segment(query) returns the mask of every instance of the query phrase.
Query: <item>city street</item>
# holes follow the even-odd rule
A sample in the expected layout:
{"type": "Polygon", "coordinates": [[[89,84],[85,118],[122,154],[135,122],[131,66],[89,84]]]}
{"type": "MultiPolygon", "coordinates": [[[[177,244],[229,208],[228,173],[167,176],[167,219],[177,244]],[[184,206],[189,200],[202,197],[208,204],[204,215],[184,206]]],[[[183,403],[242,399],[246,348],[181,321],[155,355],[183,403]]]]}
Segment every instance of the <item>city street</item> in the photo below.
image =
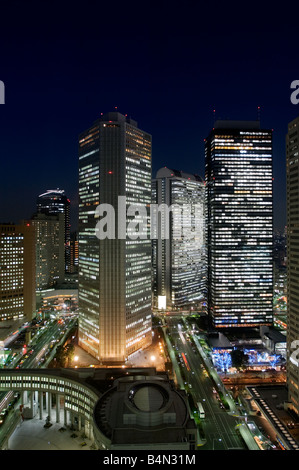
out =
{"type": "Polygon", "coordinates": [[[203,360],[196,349],[193,348],[188,340],[184,330],[182,319],[173,316],[166,319],[167,326],[171,337],[175,346],[175,351],[180,354],[184,353],[187,363],[182,362],[183,371],[186,379],[186,388],[193,397],[195,403],[200,401],[204,407],[206,418],[202,420],[206,443],[200,449],[207,450],[247,449],[237,433],[236,426],[240,423],[239,419],[229,414],[225,409],[221,407],[221,401],[217,399],[217,393],[215,393],[215,385],[207,373],[203,360]]]}

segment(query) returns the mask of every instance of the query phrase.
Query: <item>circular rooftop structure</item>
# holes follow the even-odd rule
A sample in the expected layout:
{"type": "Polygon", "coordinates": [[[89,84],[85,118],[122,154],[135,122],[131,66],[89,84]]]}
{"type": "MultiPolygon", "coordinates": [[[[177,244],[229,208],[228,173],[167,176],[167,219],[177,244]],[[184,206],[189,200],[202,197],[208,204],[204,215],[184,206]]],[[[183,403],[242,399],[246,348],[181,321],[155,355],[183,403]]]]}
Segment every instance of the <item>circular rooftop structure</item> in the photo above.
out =
{"type": "Polygon", "coordinates": [[[141,384],[132,388],[129,393],[129,397],[131,402],[139,411],[146,412],[154,412],[159,410],[164,407],[167,402],[169,398],[168,394],[164,388],[158,385],[154,384],[141,384]]]}
{"type": "Polygon", "coordinates": [[[165,376],[147,376],[142,374],[133,376],[123,376],[116,379],[108,390],[102,394],[94,409],[94,419],[96,424],[94,431],[99,447],[113,449],[145,448],[152,449],[157,448],[161,449],[178,448],[190,448],[189,438],[196,442],[196,425],[190,418],[188,409],[187,396],[180,390],[176,389],[173,383],[165,376]]]}

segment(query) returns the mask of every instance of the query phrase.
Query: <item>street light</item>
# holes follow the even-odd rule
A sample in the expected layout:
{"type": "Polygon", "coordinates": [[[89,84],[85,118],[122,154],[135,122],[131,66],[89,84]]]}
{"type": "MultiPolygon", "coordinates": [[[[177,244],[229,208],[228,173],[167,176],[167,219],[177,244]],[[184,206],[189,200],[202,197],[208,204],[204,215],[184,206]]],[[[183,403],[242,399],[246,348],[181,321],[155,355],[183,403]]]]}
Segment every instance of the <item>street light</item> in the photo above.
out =
{"type": "Polygon", "coordinates": [[[222,439],[220,438],[216,439],[218,438],[213,438],[213,450],[215,450],[214,445],[214,441],[216,440],[217,441],[218,439],[218,442],[222,442],[222,439]]]}

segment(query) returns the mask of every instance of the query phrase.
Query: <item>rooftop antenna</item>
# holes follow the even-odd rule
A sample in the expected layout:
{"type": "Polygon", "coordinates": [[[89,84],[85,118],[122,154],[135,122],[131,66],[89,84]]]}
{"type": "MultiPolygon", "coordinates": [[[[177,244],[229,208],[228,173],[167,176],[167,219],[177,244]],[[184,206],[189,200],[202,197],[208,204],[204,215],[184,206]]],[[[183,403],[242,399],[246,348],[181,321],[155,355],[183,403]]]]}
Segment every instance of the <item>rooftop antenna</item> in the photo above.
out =
{"type": "Polygon", "coordinates": [[[257,108],[257,119],[260,123],[260,116],[261,118],[260,114],[261,108],[259,105],[257,108]]]}
{"type": "Polygon", "coordinates": [[[216,117],[216,111],[217,110],[213,109],[213,127],[215,125],[216,117]]]}

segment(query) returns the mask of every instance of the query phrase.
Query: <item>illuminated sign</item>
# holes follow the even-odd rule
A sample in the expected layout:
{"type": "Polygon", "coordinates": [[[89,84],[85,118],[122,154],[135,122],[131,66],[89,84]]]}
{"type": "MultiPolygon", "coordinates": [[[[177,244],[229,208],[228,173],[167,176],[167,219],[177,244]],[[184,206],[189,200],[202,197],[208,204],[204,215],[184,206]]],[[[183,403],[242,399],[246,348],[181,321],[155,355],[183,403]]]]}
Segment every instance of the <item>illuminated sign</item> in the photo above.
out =
{"type": "Polygon", "coordinates": [[[165,311],[166,307],[166,296],[160,296],[162,295],[158,296],[158,309],[164,309],[165,311]]]}

